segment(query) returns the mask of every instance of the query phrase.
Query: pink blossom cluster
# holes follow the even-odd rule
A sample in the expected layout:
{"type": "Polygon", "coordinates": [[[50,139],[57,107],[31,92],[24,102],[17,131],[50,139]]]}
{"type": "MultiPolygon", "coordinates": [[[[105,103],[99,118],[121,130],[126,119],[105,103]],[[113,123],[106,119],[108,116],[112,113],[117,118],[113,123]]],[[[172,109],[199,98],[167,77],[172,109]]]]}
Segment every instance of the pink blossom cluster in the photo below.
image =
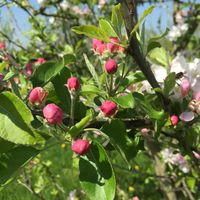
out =
{"type": "Polygon", "coordinates": [[[110,41],[109,43],[106,43],[102,41],[97,39],[93,39],[92,45],[94,50],[95,51],[99,53],[101,55],[106,51],[108,51],[112,53],[117,52],[124,52],[125,50],[124,48],[119,45],[119,41],[117,37],[112,37],[111,36],[110,41]]]}

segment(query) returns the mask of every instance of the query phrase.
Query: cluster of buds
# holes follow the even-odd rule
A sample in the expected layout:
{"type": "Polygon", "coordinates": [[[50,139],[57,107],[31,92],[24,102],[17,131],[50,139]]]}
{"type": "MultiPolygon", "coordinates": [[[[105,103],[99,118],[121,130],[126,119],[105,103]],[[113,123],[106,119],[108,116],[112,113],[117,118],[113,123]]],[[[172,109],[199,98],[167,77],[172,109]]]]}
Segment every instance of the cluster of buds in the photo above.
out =
{"type": "Polygon", "coordinates": [[[118,38],[114,37],[112,37],[111,36],[110,41],[109,43],[105,43],[102,41],[97,39],[93,39],[93,43],[92,44],[94,51],[96,51],[101,55],[107,50],[112,53],[117,52],[124,52],[125,49],[119,45],[119,41],[118,38]]]}

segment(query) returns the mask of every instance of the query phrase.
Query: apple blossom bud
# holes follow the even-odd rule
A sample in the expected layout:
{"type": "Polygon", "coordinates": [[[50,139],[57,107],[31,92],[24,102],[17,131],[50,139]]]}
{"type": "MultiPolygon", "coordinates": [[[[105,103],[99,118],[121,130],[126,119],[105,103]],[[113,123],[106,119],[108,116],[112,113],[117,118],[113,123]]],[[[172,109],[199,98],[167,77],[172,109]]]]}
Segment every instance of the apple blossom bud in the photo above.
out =
{"type": "Polygon", "coordinates": [[[82,139],[78,139],[74,141],[71,147],[72,151],[79,155],[83,155],[87,153],[88,152],[90,148],[90,144],[88,140],[82,139]]]}
{"type": "Polygon", "coordinates": [[[140,199],[136,196],[131,199],[133,200],[138,200],[140,199]]]}
{"type": "Polygon", "coordinates": [[[144,136],[147,136],[150,130],[146,128],[142,128],[141,130],[141,134],[144,136]]]}
{"type": "Polygon", "coordinates": [[[62,121],[63,116],[63,112],[61,108],[56,105],[52,103],[47,105],[46,105],[43,110],[43,114],[45,118],[48,122],[50,124],[60,124],[62,121]]]}
{"type": "Polygon", "coordinates": [[[180,87],[180,92],[182,97],[186,96],[190,89],[191,85],[190,86],[190,81],[186,78],[182,80],[180,87]]]}
{"type": "Polygon", "coordinates": [[[78,91],[80,88],[80,80],[79,82],[78,78],[74,77],[70,77],[72,78],[69,78],[67,82],[67,86],[69,91],[78,91]]]}
{"type": "Polygon", "coordinates": [[[107,49],[111,52],[115,52],[119,50],[119,45],[115,44],[118,43],[119,43],[119,42],[118,38],[114,37],[113,37],[111,38],[110,39],[110,43],[107,44],[107,49]]]}
{"type": "Polygon", "coordinates": [[[0,43],[0,49],[4,50],[6,47],[5,43],[1,42],[0,43]]]}
{"type": "Polygon", "coordinates": [[[103,43],[101,44],[97,47],[98,54],[99,53],[101,56],[104,52],[105,51],[107,50],[106,44],[103,43]]]}
{"type": "Polygon", "coordinates": [[[45,97],[48,95],[48,91],[47,93],[43,88],[39,87],[37,87],[33,89],[32,90],[30,93],[28,98],[31,103],[34,104],[40,104],[44,101],[45,97]]]}
{"type": "Polygon", "coordinates": [[[195,158],[199,160],[200,160],[200,154],[194,151],[192,151],[195,158]]]}
{"type": "Polygon", "coordinates": [[[92,45],[94,50],[96,51],[101,44],[102,44],[104,43],[100,40],[94,38],[92,41],[92,45]]]}
{"type": "Polygon", "coordinates": [[[175,126],[178,124],[179,119],[177,115],[172,115],[171,117],[170,115],[170,120],[172,125],[175,126]]]}
{"type": "Polygon", "coordinates": [[[110,74],[112,74],[116,72],[117,70],[117,62],[113,59],[109,59],[105,64],[105,68],[107,73],[110,74]]]}
{"type": "Polygon", "coordinates": [[[33,72],[32,65],[31,63],[27,63],[26,66],[25,70],[27,75],[30,76],[31,76],[33,72]]]}
{"type": "Polygon", "coordinates": [[[116,103],[115,103],[112,101],[108,101],[110,100],[103,102],[101,106],[100,107],[101,111],[103,112],[104,116],[109,117],[115,114],[117,110],[117,106],[116,103]]]}
{"type": "Polygon", "coordinates": [[[46,62],[46,59],[45,59],[41,57],[42,58],[38,58],[36,62],[35,63],[35,64],[40,65],[46,62]]]}

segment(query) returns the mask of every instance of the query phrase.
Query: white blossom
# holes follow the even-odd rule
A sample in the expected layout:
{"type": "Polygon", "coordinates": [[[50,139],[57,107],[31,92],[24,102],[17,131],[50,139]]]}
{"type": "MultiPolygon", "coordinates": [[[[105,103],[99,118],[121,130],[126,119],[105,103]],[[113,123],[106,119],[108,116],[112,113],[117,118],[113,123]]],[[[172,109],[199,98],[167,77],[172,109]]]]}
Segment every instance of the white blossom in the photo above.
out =
{"type": "Polygon", "coordinates": [[[67,1],[62,1],[64,2],[60,3],[60,5],[63,10],[67,10],[69,7],[69,3],[65,2],[67,1]]]}

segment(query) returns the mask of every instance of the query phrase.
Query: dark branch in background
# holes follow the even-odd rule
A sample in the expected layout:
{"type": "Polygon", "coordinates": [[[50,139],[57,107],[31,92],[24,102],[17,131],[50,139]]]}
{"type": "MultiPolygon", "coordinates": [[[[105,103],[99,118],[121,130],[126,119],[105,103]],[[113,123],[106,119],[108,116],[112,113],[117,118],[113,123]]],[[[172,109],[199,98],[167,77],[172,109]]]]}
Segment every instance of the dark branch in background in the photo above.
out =
{"type": "Polygon", "coordinates": [[[197,20],[197,18],[200,14],[200,8],[199,8],[195,6],[193,12],[192,10],[192,15],[190,14],[191,15],[188,19],[189,24],[188,22],[189,27],[187,31],[180,39],[179,44],[174,51],[175,54],[180,51],[185,49],[190,41],[190,40],[197,28],[199,24],[199,20],[197,20]]]}
{"type": "Polygon", "coordinates": [[[27,52],[29,50],[26,49],[21,45],[10,39],[8,35],[7,37],[7,34],[3,33],[0,29],[0,35],[1,35],[5,38],[11,43],[18,47],[27,52]]]}

